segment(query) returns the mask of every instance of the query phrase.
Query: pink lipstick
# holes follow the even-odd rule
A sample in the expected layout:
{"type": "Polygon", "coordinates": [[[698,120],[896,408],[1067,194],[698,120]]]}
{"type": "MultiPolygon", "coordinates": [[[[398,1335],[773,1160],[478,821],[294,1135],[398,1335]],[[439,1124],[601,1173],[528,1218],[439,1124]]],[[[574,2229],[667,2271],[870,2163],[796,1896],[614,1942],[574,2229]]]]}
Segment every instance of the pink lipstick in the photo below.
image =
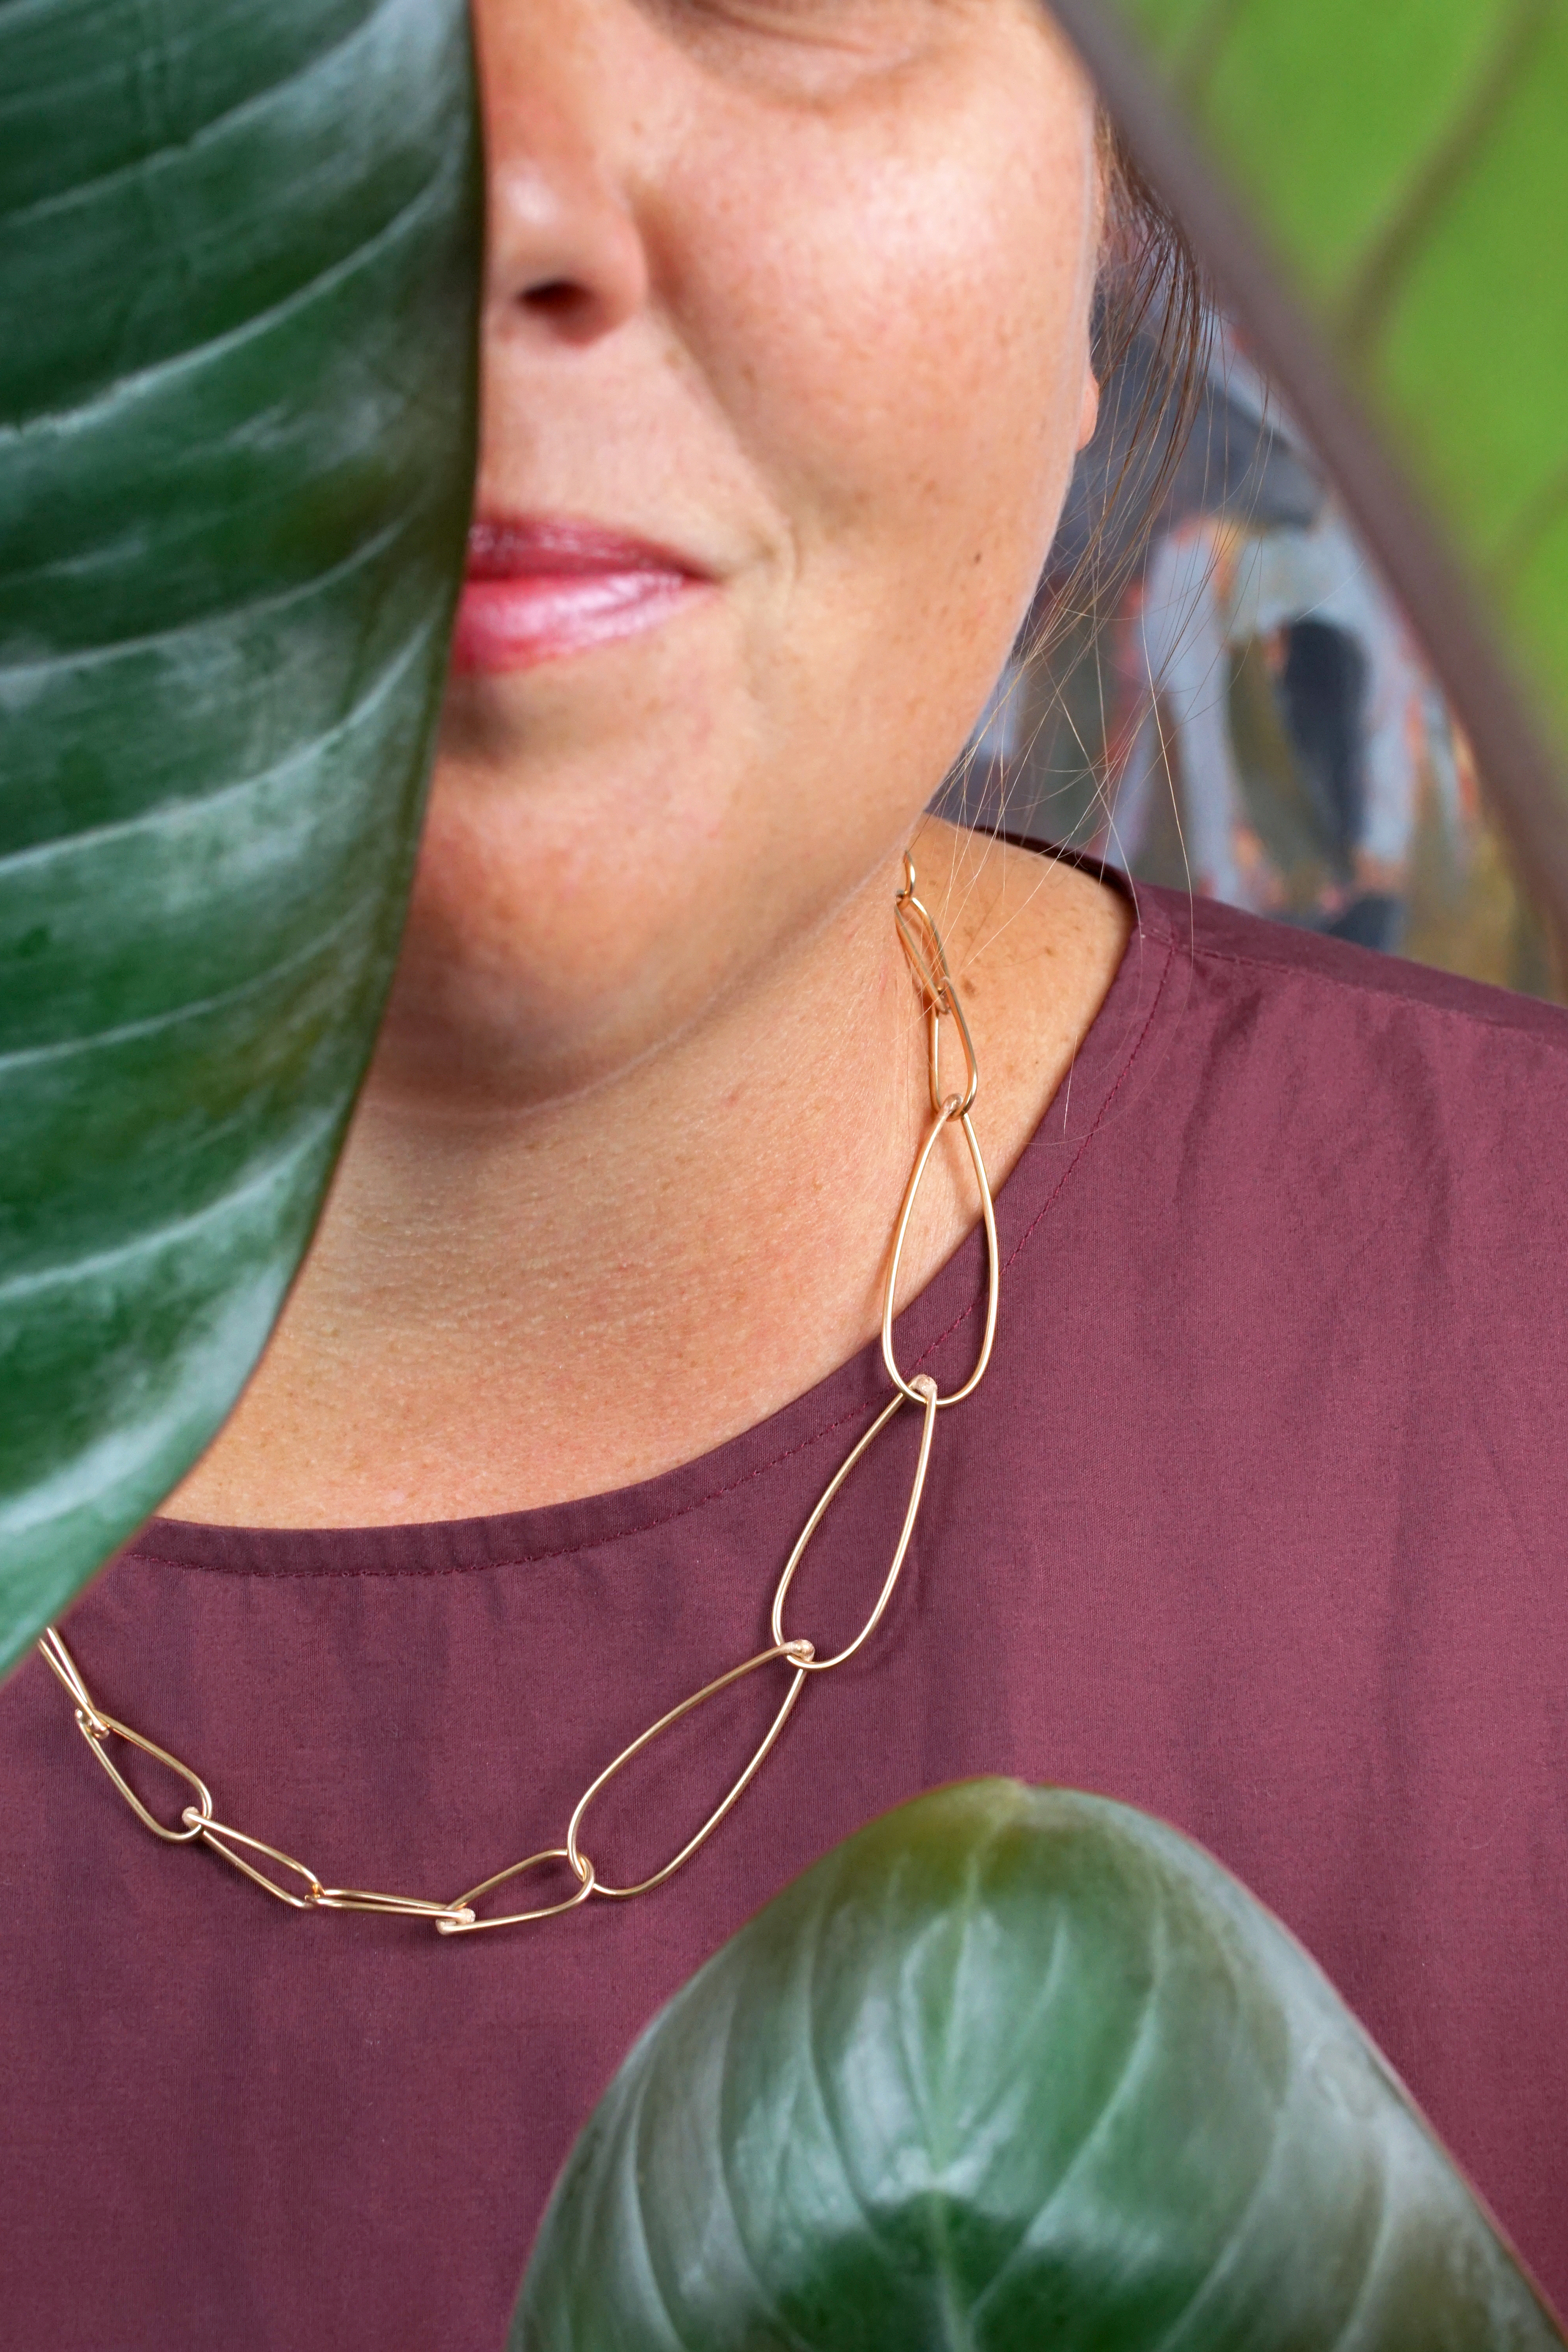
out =
{"type": "Polygon", "coordinates": [[[454,667],[460,671],[494,673],[517,670],[615,642],[658,625],[712,583],[711,576],[670,550],[586,522],[570,520],[479,518],[470,529],[466,575],[454,639],[454,667]]]}

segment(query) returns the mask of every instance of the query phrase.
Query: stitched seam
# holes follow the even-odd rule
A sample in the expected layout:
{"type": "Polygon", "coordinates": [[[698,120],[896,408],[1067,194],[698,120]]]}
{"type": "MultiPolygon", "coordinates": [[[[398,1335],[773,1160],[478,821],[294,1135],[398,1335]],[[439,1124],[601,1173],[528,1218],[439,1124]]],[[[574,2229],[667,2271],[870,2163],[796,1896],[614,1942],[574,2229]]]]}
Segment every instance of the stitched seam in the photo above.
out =
{"type": "Polygon", "coordinates": [[[434,1577],[489,1572],[498,1569],[525,1567],[570,1557],[646,1534],[675,1522],[746,1486],[851,1423],[869,1420],[881,1404],[873,1404],[845,1412],[733,1481],[718,1486],[684,1505],[636,1525],[570,1544],[499,1559],[448,1564],[442,1567],[390,1567],[270,1569],[176,1559],[131,1545],[127,1557],[202,1573],[248,1576],[259,1579],[356,1577],[434,1577]]]}
{"type": "MultiPolygon", "coordinates": [[[[869,1421],[885,1400],[841,1413],[802,1439],[739,1476],[652,1519],[575,1543],[499,1559],[432,1567],[289,1568],[269,1569],[174,1559],[131,1545],[125,1557],[197,1573],[250,1577],[263,1580],[360,1578],[437,1578],[543,1564],[637,1538],[674,1523],[748,1486],[852,1423],[869,1421]]],[[[1147,1040],[1167,985],[1177,942],[1173,933],[1167,940],[1165,964],[1142,1029],[1092,1125],[1068,1165],[1005,1261],[1004,1271],[1012,1266],[1060,1197],[1099,1132],[1124,1085],[1130,1077],[1147,1040]]],[[[922,1364],[977,1310],[973,1301],[915,1357],[916,1365],[922,1364]]]]}
{"type": "MultiPolygon", "coordinates": [[[[1568,1045],[1568,1036],[1554,1039],[1550,1031],[1464,1007],[1441,1004],[1426,999],[1406,997],[1396,988],[1374,986],[1370,981],[1352,980],[1332,972],[1279,963],[1272,961],[1193,941],[1194,958],[1218,961],[1270,974],[1289,974],[1298,980],[1320,983],[1378,1001],[1412,1003],[1424,1013],[1469,1023],[1488,1029],[1505,1029],[1518,1034],[1538,1038],[1560,1051],[1568,1045]]],[[[1554,1012],[1563,1009],[1543,1005],[1542,1009],[1554,1012]]]]}

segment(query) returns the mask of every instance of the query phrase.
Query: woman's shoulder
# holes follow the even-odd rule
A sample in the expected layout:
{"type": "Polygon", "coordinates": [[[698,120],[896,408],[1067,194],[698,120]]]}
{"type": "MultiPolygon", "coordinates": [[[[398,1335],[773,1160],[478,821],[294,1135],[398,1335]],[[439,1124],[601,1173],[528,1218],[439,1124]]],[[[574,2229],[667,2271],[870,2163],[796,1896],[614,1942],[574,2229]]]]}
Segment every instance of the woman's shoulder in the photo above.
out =
{"type": "Polygon", "coordinates": [[[1406,1115],[1449,1128],[1456,1146],[1464,1140],[1461,1115],[1468,1108],[1482,1120],[1502,1112],[1559,1123],[1568,1115],[1568,1010],[1555,1004],[1180,894],[1138,887],[1139,928],[1144,941],[1159,943],[1187,986],[1187,1026],[1195,1045],[1218,1065],[1247,1069],[1255,1084],[1272,1073],[1299,1112],[1337,1120],[1352,1113],[1399,1120],[1406,1115]]]}
{"type": "Polygon", "coordinates": [[[1568,1331],[1568,1257],[1562,1249],[1563,1189],[1568,1171],[1568,1013],[1563,1008],[1176,894],[1139,889],[1138,946],[1166,1003],[1147,1023],[1146,1069],[1133,1119],[1146,1201],[1169,1196],[1189,1244],[1209,1224],[1228,1263],[1244,1233],[1310,1284],[1333,1262],[1359,1265],[1371,1292],[1406,1281],[1455,1299],[1478,1285],[1568,1331]]]}
{"type": "Polygon", "coordinates": [[[1230,967],[1244,988],[1285,992],[1304,1010],[1311,1002],[1315,1019],[1396,1019],[1440,1034],[1451,1022],[1535,1038],[1552,1055],[1568,1056],[1568,1009],[1514,991],[1458,976],[1391,954],[1369,950],[1287,922],[1264,919],[1218,902],[1139,886],[1135,894],[1144,919],[1155,910],[1175,941],[1188,946],[1195,960],[1219,971],[1230,967]]]}

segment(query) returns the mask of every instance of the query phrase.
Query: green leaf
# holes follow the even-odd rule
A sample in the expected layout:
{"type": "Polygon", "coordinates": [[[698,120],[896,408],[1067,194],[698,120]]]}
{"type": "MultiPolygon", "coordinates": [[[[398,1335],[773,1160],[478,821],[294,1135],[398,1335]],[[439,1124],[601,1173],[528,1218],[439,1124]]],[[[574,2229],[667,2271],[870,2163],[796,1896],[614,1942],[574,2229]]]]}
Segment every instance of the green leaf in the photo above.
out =
{"type": "Polygon", "coordinates": [[[1171,1831],[1107,1800],[986,1780],[916,1800],[850,1839],[778,1897],[708,1963],[643,2034],[582,2133],[548,2210],[512,2331],[517,2352],[1561,2352],[1563,2339],[1496,2233],[1368,2041],[1301,1949],[1215,1862],[1171,1831]]]}
{"type": "Polygon", "coordinates": [[[175,1483],[220,1425],[259,1353],[312,1227],[382,1005],[402,921],[461,563],[472,477],[481,202],[467,24],[462,0],[12,0],[0,9],[0,1664],[5,1664],[175,1483]]]}
{"type": "Polygon", "coordinates": [[[1149,173],[1175,203],[1359,516],[1475,737],[1483,772],[1567,937],[1568,933],[1568,281],[1562,266],[1560,226],[1568,216],[1568,0],[1060,0],[1059,9],[1149,173]]]}

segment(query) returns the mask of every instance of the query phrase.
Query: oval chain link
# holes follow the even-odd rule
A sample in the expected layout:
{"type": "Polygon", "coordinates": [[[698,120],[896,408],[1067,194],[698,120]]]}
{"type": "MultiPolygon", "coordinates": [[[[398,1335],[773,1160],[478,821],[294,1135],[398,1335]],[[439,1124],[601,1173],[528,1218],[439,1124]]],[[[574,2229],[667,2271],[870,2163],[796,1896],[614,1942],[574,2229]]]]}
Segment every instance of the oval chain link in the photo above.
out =
{"type": "MultiPolygon", "coordinates": [[[[892,1598],[911,1540],[924,1491],[936,1412],[940,1402],[934,1380],[919,1373],[911,1385],[911,1391],[925,1409],[915,1480],[894,1557],[871,1614],[854,1639],[830,1658],[817,1658],[810,1643],[800,1643],[801,1674],[831,1672],[850,1661],[876,1630],[892,1598]]],[[[782,1629],[782,1611],[797,1568],[817,1529],[846,1480],[883,1428],[901,1412],[906,1397],[901,1393],[885,1408],[851,1452],[819,1500],[791,1553],[776,1589],[771,1615],[771,1631],[781,1650],[788,1646],[782,1629]]]]}
{"type": "Polygon", "coordinates": [[[156,1836],[170,1843],[201,1843],[275,1899],[297,1910],[355,1911],[425,1919],[447,1937],[536,1922],[573,1911],[594,1896],[621,1901],[652,1891],[677,1872],[712,1835],[755,1779],[783,1731],[809,1676],[846,1665],[875,1633],[891,1602],[911,1544],[925,1486],[936,1413],[971,1395],[986,1372],[993,1349],[999,1294],[999,1250],[989,1184],[970,1115],[980,1084],[977,1057],[939,930],[916,894],[914,863],[906,856],[904,887],[894,901],[899,936],[924,1001],[932,1117],[904,1194],[892,1244],[883,1292],[881,1351],[896,1392],[852,1449],[815,1506],[779,1576],[770,1612],[772,1645],[710,1681],[632,1739],[589,1785],[570,1815],[564,1845],[532,1853],[447,1902],[327,1886],[309,1867],[274,1845],[216,1819],[212,1793],[182,1759],[99,1707],[57,1627],[47,1626],[37,1646],[68,1696],[82,1737],[133,1813],[156,1836]],[[790,1685],[760,1742],[724,1798],[668,1862],[632,1885],[604,1884],[579,1841],[584,1816],[608,1784],[667,1730],[730,1686],[771,1664],[787,1668],[790,1685]],[[956,1121],[962,1130],[978,1193],[988,1247],[988,1311],[977,1361],[964,1385],[942,1395],[929,1374],[904,1377],[892,1349],[896,1288],[905,1242],[919,1189],[941,1136],[956,1121]],[[861,1632],[832,1656],[819,1657],[811,1641],[785,1636],[782,1613],[797,1570],[825,1515],[858,1464],[907,1402],[922,1408],[917,1463],[893,1560],[861,1632]],[[198,1801],[183,1807],[177,1828],[162,1822],[144,1803],[107,1751],[112,1738],[131,1745],[183,1780],[198,1801]],[[565,1864],[576,1885],[566,1898],[517,1912],[482,1917],[474,1906],[483,1895],[551,1864],[565,1864]],[[964,1093],[942,1094],[941,1024],[952,1019],[967,1066],[964,1093]],[[255,1855],[298,1879],[303,1892],[279,1883],[246,1855],[255,1855]]]}
{"type": "Polygon", "coordinates": [[[578,1845],[578,1829],[591,1801],[621,1769],[670,1727],[714,1696],[762,1666],[778,1661],[789,1664],[794,1671],[790,1686],[773,1721],[743,1772],[704,1823],[667,1864],[631,1886],[618,1887],[599,1881],[596,1891],[607,1898],[623,1900],[645,1893],[663,1883],[698,1850],[738,1800],[773,1748],[798,1700],[810,1657],[810,1644],[800,1643],[775,1646],[729,1670],[674,1707],[633,1740],[597,1777],[579,1801],[569,1824],[566,1842],[568,1857],[574,1871],[581,1877],[589,1866],[578,1845]]]}

